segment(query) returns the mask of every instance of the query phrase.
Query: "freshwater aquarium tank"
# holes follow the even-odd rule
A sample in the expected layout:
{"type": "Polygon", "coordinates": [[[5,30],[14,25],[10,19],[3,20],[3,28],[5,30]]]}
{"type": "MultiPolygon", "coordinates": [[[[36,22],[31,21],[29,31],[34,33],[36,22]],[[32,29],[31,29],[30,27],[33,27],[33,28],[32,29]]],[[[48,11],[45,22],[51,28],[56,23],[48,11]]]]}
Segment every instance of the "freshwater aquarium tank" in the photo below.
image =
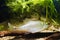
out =
{"type": "Polygon", "coordinates": [[[21,30],[25,31],[24,30],[32,33],[39,32],[55,32],[60,31],[60,0],[0,0],[0,31],[9,30],[10,31],[14,30],[18,30],[23,31],[21,30]]]}

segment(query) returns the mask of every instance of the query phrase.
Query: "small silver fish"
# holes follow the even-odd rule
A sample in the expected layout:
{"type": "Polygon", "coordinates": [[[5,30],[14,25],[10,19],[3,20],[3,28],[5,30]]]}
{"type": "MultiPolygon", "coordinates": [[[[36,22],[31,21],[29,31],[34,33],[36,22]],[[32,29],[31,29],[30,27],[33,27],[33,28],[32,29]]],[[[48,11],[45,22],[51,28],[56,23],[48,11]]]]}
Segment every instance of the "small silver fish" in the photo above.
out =
{"type": "Polygon", "coordinates": [[[32,33],[39,32],[47,28],[48,26],[45,22],[39,21],[28,21],[27,23],[23,25],[18,27],[18,30],[27,30],[27,31],[32,33]]]}

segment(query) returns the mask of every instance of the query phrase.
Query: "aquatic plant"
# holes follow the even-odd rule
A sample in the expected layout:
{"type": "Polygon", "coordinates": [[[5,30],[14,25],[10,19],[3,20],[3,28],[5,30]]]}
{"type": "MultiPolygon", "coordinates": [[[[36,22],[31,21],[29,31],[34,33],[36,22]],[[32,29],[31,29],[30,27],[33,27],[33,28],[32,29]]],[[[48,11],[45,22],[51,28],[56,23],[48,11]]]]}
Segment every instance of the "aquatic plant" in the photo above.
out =
{"type": "MultiPolygon", "coordinates": [[[[48,24],[49,23],[53,25],[60,25],[60,16],[59,18],[60,15],[57,10],[53,1],[54,0],[6,0],[6,2],[5,2],[7,7],[9,7],[9,9],[10,9],[8,13],[9,13],[9,22],[15,24],[16,22],[16,24],[21,22],[26,18],[31,18],[33,15],[34,17],[37,16],[39,20],[47,23],[48,24]],[[45,21],[45,19],[46,19],[46,20],[45,21]]],[[[60,5],[60,1],[58,1],[59,3],[60,5]]]]}

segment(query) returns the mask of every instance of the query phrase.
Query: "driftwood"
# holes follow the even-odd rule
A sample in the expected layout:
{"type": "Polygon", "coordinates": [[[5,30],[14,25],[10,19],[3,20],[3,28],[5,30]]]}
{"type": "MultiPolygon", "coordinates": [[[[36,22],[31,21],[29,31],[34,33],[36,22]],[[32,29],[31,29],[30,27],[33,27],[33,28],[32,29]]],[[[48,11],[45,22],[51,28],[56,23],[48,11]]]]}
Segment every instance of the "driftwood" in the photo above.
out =
{"type": "Polygon", "coordinates": [[[13,34],[13,35],[16,34],[17,35],[18,34],[22,34],[29,33],[25,30],[21,30],[23,31],[18,30],[14,30],[12,31],[0,31],[0,36],[10,35],[13,34]]]}
{"type": "Polygon", "coordinates": [[[35,33],[30,33],[26,31],[22,30],[24,31],[20,31],[16,30],[17,31],[0,31],[0,36],[4,36],[11,35],[12,36],[13,35],[17,36],[20,35],[25,38],[39,38],[44,37],[45,39],[46,40],[60,40],[60,32],[54,33],[39,33],[41,32],[35,33]]]}
{"type": "Polygon", "coordinates": [[[60,40],[60,33],[56,33],[51,35],[47,37],[46,36],[46,40],[60,40]]]}

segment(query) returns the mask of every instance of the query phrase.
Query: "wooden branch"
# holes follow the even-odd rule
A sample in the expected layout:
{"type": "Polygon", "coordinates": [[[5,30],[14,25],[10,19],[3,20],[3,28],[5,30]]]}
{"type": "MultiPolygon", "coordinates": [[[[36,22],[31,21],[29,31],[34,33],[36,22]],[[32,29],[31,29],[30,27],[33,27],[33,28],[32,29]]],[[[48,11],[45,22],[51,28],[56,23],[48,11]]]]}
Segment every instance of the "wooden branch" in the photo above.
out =
{"type": "Polygon", "coordinates": [[[30,33],[28,31],[24,30],[13,30],[11,31],[0,31],[0,36],[2,36],[11,34],[15,35],[13,34],[21,34],[30,33]]]}
{"type": "MultiPolygon", "coordinates": [[[[30,33],[25,30],[20,31],[20,30],[13,30],[13,31],[0,31],[0,36],[5,36],[5,35],[13,34],[14,35],[14,34],[17,35],[18,34],[20,35],[20,34],[30,33]]],[[[58,40],[59,39],[60,40],[60,32],[57,33],[53,33],[54,34],[48,35],[48,37],[45,38],[45,40],[58,40]]],[[[30,38],[32,37],[32,35],[38,36],[39,35],[39,36],[44,36],[46,33],[44,35],[41,35],[39,34],[38,33],[36,34],[36,33],[32,33],[30,38]],[[38,35],[37,34],[38,34],[38,35]]],[[[26,36],[28,38],[29,35],[26,36]]]]}
{"type": "Polygon", "coordinates": [[[47,37],[46,36],[46,40],[60,40],[60,33],[56,33],[51,35],[47,37]]]}

